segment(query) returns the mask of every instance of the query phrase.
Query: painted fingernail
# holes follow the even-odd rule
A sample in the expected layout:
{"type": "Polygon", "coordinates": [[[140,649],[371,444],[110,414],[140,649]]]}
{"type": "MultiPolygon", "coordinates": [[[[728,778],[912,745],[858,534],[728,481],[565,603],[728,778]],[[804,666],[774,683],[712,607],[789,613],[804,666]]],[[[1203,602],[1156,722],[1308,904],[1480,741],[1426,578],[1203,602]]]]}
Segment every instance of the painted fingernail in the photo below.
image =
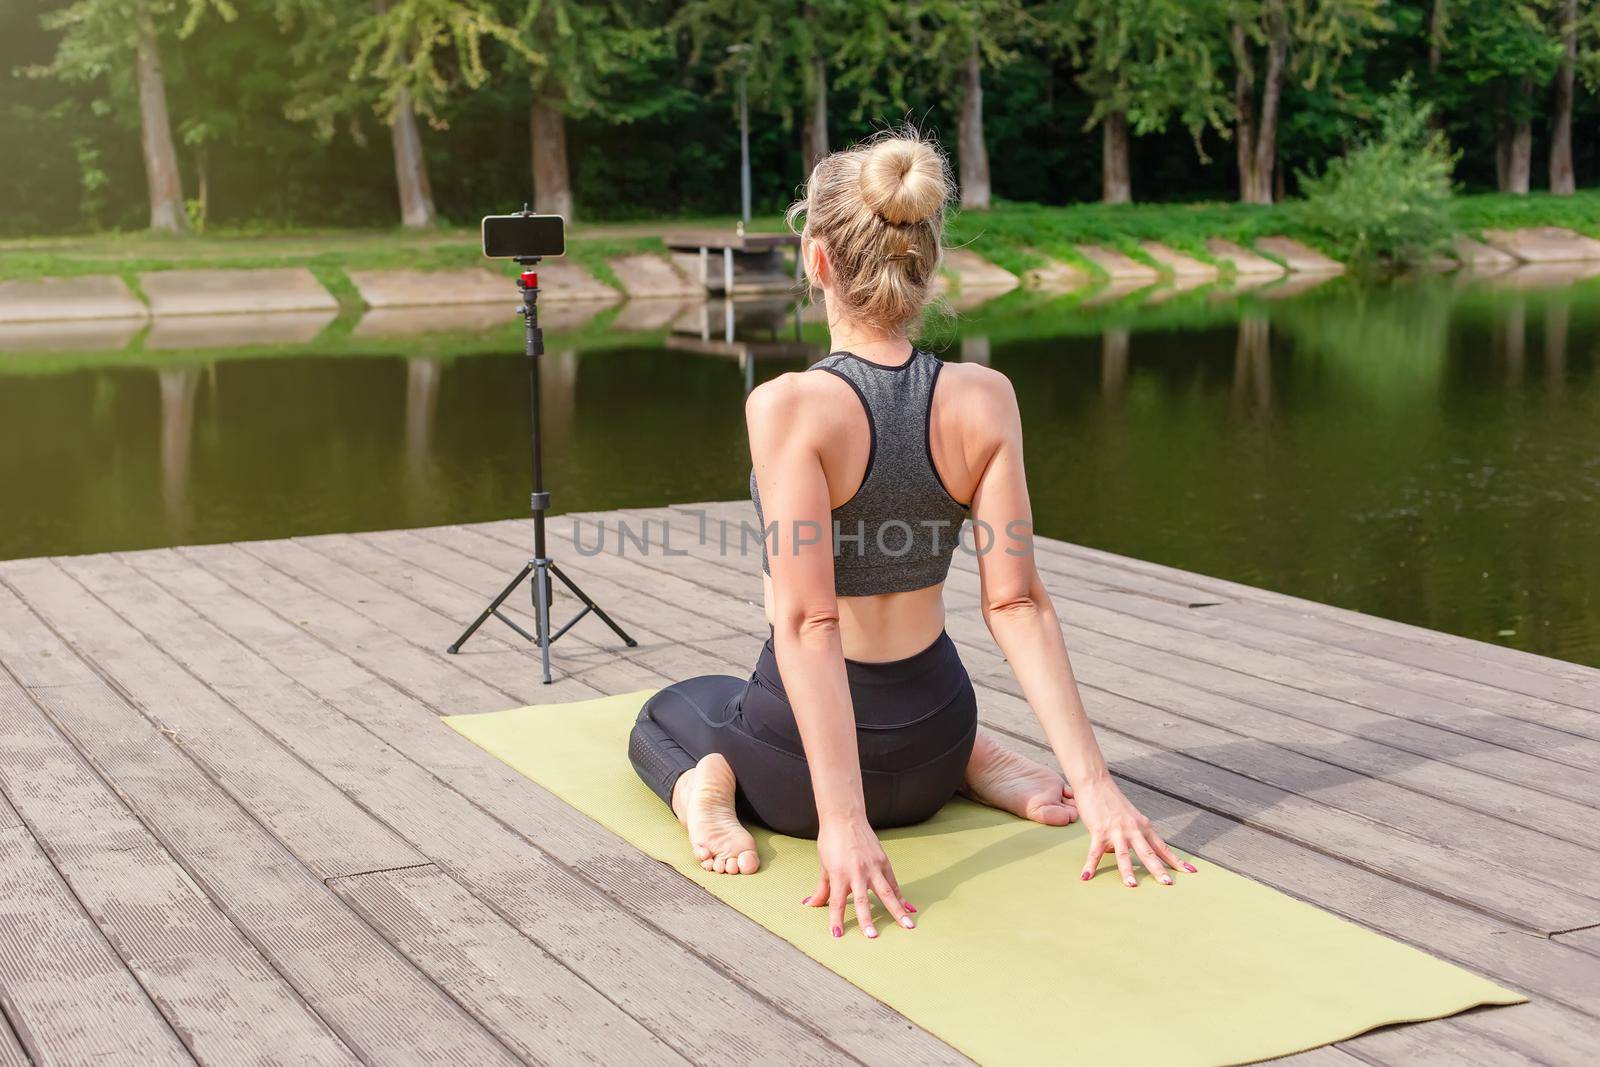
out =
{"type": "Polygon", "coordinates": [[[1186,870],[1190,873],[1198,873],[1197,868],[1193,865],[1186,862],[1183,865],[1186,870]]]}
{"type": "Polygon", "coordinates": [[[918,909],[908,901],[902,901],[903,907],[909,912],[915,914],[918,909]]]}
{"type": "Polygon", "coordinates": [[[1137,888],[1137,880],[1133,878],[1125,879],[1125,883],[1128,887],[1133,888],[1137,888]]]}
{"type": "Polygon", "coordinates": [[[1173,885],[1174,883],[1171,877],[1163,875],[1160,880],[1162,884],[1167,885],[1173,885]]]}
{"type": "Polygon", "coordinates": [[[1082,881],[1086,881],[1090,880],[1091,876],[1091,872],[1087,871],[1081,872],[1080,878],[1082,881]]]}
{"type": "Polygon", "coordinates": [[[837,925],[831,926],[831,935],[835,938],[842,938],[843,932],[841,927],[837,925]]]}
{"type": "Polygon", "coordinates": [[[904,916],[899,920],[901,925],[906,929],[909,930],[915,929],[915,922],[908,916],[904,916]]]}
{"type": "Polygon", "coordinates": [[[864,931],[866,937],[873,939],[878,936],[878,930],[873,926],[867,926],[864,931]]]}
{"type": "Polygon", "coordinates": [[[801,900],[802,905],[809,905],[811,898],[809,895],[801,900]]]}

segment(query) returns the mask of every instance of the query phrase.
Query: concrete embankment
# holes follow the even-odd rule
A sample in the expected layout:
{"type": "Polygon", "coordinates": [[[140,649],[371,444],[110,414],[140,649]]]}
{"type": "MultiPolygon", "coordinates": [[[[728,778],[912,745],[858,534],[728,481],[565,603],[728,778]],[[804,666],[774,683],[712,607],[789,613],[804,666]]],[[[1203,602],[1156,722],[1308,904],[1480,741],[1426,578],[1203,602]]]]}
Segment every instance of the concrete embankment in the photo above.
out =
{"type": "MultiPolygon", "coordinates": [[[[116,275],[0,281],[0,325],[7,337],[71,331],[66,325],[97,335],[143,322],[193,317],[214,323],[229,315],[291,312],[309,321],[330,318],[340,307],[333,294],[305,267],[246,270],[164,270],[137,274],[135,288],[116,275]]],[[[1344,271],[1343,264],[1291,238],[1269,235],[1246,246],[1220,238],[1207,241],[1202,258],[1150,240],[1124,251],[1093,243],[1076,246],[1070,261],[1033,253],[1042,262],[1019,275],[998,266],[972,248],[954,248],[947,254],[942,285],[959,309],[1020,287],[1058,293],[1094,290],[1102,299],[1149,288],[1182,290],[1208,284],[1244,291],[1297,277],[1296,292],[1344,271]]],[[[705,284],[669,254],[638,253],[611,258],[604,264],[606,279],[572,259],[545,262],[538,271],[545,304],[613,304],[621,300],[687,299],[706,296],[705,284]]],[[[1435,267],[1487,274],[1539,267],[1540,277],[1590,276],[1584,265],[1600,263],[1600,241],[1558,227],[1486,231],[1481,241],[1461,235],[1435,267]]],[[[507,276],[481,267],[444,270],[350,270],[347,276],[361,304],[375,313],[444,306],[462,307],[514,304],[516,295],[507,276]]],[[[167,328],[175,336],[194,329],[167,328]]]]}

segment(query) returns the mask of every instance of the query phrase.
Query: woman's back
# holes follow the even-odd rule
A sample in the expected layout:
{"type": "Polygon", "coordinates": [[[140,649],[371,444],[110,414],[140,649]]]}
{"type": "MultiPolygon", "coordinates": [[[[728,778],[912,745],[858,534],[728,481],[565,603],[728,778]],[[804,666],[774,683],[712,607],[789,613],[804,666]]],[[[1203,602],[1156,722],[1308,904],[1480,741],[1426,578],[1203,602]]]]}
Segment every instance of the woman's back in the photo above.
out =
{"type": "MultiPolygon", "coordinates": [[[[793,552],[798,537],[834,539],[834,580],[844,652],[850,660],[877,661],[900,659],[926,647],[944,628],[942,589],[953,553],[988,546],[961,531],[986,459],[993,451],[993,421],[982,418],[1003,378],[986,368],[943,363],[931,353],[913,348],[909,355],[883,356],[862,345],[871,355],[837,351],[811,368],[812,373],[786,375],[757,389],[747,406],[747,418],[790,439],[815,439],[819,448],[834,531],[772,529],[768,536],[776,552],[793,552]]],[[[767,614],[773,620],[770,565],[764,552],[767,614]]],[[[750,485],[759,525],[765,520],[753,471],[750,485]]]]}

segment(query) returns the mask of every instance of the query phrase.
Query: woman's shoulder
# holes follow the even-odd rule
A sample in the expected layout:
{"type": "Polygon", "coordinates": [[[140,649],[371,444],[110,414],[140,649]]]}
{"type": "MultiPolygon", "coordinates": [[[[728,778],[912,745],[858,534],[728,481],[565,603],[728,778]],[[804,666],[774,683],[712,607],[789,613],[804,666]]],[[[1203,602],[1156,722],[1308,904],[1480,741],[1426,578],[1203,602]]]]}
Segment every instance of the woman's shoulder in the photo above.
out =
{"type": "Polygon", "coordinates": [[[756,386],[745,400],[746,423],[752,428],[791,433],[812,430],[820,434],[836,432],[850,408],[840,402],[851,398],[850,386],[835,375],[800,372],[787,372],[756,386]]]}
{"type": "Polygon", "coordinates": [[[1016,395],[1010,379],[1003,373],[983,364],[946,362],[940,372],[941,391],[944,395],[939,398],[941,405],[949,401],[953,407],[986,423],[998,417],[1013,416],[1017,409],[1016,395]]]}

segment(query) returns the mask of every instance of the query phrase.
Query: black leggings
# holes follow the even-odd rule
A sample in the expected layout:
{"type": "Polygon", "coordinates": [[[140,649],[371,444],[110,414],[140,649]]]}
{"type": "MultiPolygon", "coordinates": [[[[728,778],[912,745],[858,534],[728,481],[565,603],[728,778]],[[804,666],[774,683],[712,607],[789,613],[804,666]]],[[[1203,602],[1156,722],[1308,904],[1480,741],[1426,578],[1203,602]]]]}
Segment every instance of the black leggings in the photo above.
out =
{"type": "MultiPolygon", "coordinates": [[[[819,825],[810,777],[799,732],[779,675],[772,642],[769,638],[748,681],[729,676],[700,676],[668,686],[647,700],[630,737],[629,756],[642,780],[668,804],[677,778],[712,751],[724,755],[738,781],[737,801],[742,812],[777,832],[814,839],[819,825]]],[[[927,649],[903,660],[877,663],[845,662],[855,717],[867,815],[872,826],[880,828],[912,824],[932,817],[955,793],[963,779],[977,731],[976,699],[971,682],[948,635],[942,634],[927,649]]]]}

